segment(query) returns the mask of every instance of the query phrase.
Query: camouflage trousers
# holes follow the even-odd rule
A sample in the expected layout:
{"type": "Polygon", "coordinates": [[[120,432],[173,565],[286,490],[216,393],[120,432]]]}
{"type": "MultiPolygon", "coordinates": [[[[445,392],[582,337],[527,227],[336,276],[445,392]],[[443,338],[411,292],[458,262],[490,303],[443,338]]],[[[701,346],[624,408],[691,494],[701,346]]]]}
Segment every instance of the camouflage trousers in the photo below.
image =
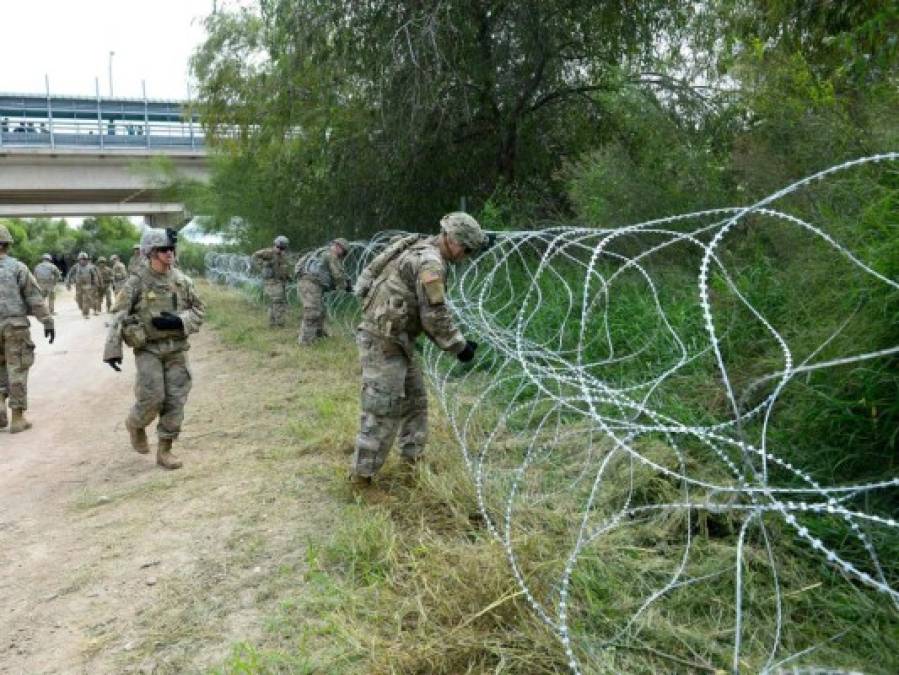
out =
{"type": "Polygon", "coordinates": [[[97,307],[98,311],[102,311],[103,303],[105,298],[107,311],[111,312],[114,304],[112,288],[110,284],[99,289],[98,290],[98,294],[97,307]]]}
{"type": "Polygon", "coordinates": [[[94,287],[76,286],[75,291],[75,296],[76,302],[84,317],[88,317],[90,313],[91,309],[96,309],[97,305],[97,289],[94,287]]]}
{"type": "Polygon", "coordinates": [[[55,284],[40,284],[41,292],[48,305],[48,308],[51,313],[55,313],[55,292],[56,288],[55,284]]]}
{"type": "Polygon", "coordinates": [[[264,294],[268,304],[269,326],[284,326],[286,321],[287,307],[286,287],[284,282],[276,281],[265,281],[264,286],[264,294]]]}
{"type": "Polygon", "coordinates": [[[299,343],[304,344],[309,344],[325,336],[324,327],[325,316],[324,301],[324,289],[320,284],[309,278],[301,278],[297,285],[298,294],[303,308],[299,337],[299,343]]]}
{"type": "Polygon", "coordinates": [[[30,330],[28,326],[14,326],[0,322],[0,397],[8,397],[8,404],[10,408],[27,410],[27,380],[28,372],[34,361],[34,351],[35,347],[30,335],[30,330]]]}
{"type": "MultiPolygon", "coordinates": [[[[192,384],[192,379],[185,350],[166,352],[159,350],[150,351],[142,349],[134,352],[137,372],[134,391],[136,400],[129,414],[128,423],[133,428],[145,428],[158,416],[157,434],[160,439],[176,439],[179,434],[184,415],[184,409],[192,384]]],[[[156,347],[152,342],[151,348],[156,347]]]]}
{"type": "Polygon", "coordinates": [[[362,369],[360,430],[356,440],[352,471],[356,475],[365,477],[372,476],[380,470],[397,435],[401,454],[404,459],[415,461],[423,452],[427,436],[427,394],[420,365],[398,343],[358,330],[356,338],[362,369]]]}

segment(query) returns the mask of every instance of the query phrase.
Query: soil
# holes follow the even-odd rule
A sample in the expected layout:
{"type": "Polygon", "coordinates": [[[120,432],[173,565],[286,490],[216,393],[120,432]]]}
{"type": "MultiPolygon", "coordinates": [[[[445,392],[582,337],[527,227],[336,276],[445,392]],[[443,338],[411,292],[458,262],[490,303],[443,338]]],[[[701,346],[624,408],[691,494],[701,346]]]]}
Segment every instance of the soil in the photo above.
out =
{"type": "Polygon", "coordinates": [[[133,358],[128,354],[119,374],[100,361],[110,314],[82,318],[69,292],[58,293],[55,344],[48,344],[37,321],[32,325],[37,360],[29,375],[29,418],[34,428],[16,435],[0,430],[0,673],[196,672],[222,662],[236,641],[254,639],[277,594],[261,586],[272,578],[272,569],[286,572],[289,583],[301,585],[306,537],[332,525],[334,514],[320,488],[306,479],[301,460],[295,475],[274,477],[266,467],[266,449],[278,446],[277,432],[259,421],[271,380],[259,384],[247,375],[252,356],[226,348],[208,328],[192,338],[190,355],[194,384],[181,437],[174,448],[185,464],[181,471],[167,472],[156,466],[154,454],[140,455],[131,450],[123,423],[132,400],[133,358]]]}

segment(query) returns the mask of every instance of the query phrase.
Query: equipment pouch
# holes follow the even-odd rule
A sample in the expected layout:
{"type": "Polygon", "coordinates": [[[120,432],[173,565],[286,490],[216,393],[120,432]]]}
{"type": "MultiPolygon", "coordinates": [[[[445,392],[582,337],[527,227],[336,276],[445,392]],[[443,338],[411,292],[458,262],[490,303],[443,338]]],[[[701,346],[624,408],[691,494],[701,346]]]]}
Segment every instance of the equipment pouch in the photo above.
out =
{"type": "Polygon", "coordinates": [[[146,345],[147,341],[147,334],[145,328],[139,321],[127,318],[122,327],[122,338],[126,345],[135,349],[139,349],[146,345]]]}

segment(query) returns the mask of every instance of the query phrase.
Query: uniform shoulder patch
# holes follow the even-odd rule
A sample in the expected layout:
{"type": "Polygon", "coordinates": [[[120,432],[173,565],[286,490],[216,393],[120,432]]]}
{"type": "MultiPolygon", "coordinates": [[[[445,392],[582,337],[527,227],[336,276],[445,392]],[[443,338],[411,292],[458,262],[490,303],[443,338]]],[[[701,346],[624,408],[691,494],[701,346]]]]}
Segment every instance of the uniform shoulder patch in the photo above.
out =
{"type": "Polygon", "coordinates": [[[423,269],[420,273],[419,278],[428,301],[430,305],[434,305],[443,304],[445,300],[445,293],[442,275],[438,271],[430,269],[423,269]]]}

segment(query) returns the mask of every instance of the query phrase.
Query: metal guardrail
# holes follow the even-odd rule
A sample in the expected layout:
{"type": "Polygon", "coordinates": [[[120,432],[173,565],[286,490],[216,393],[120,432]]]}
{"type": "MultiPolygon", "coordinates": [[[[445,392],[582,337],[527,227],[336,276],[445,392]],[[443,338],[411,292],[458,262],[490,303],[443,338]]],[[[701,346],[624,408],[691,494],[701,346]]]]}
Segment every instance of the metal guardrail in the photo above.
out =
{"type": "Polygon", "coordinates": [[[201,127],[194,122],[166,123],[117,122],[113,120],[81,121],[43,119],[9,120],[0,119],[0,147],[76,147],[105,149],[124,148],[187,148],[196,149],[205,147],[205,140],[201,127]]]}

